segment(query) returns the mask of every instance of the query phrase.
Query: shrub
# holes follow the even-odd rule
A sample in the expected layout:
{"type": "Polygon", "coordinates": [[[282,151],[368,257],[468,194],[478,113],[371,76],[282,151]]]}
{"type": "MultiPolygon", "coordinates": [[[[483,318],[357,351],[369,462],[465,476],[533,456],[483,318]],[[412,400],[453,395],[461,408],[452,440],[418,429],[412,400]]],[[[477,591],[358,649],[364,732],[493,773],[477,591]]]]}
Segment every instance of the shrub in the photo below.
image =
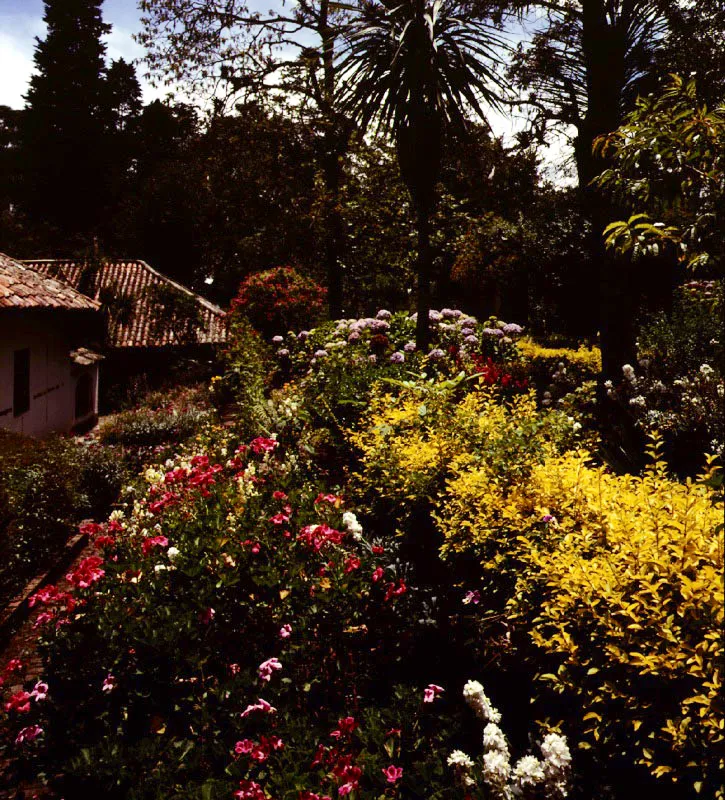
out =
{"type": "Polygon", "coordinates": [[[725,343],[722,330],[723,310],[723,283],[719,281],[690,281],[676,291],[672,312],[653,315],[643,321],[638,336],[638,358],[646,360],[649,370],[660,380],[670,381],[680,376],[697,371],[702,363],[707,363],[722,375],[725,368],[725,343]]]}
{"type": "Polygon", "coordinates": [[[357,430],[348,437],[360,453],[361,467],[355,477],[355,484],[372,508],[386,509],[384,516],[404,524],[417,504],[437,505],[435,499],[444,486],[444,481],[459,473],[478,468],[491,480],[506,484],[525,480],[532,466],[576,439],[576,420],[558,411],[538,412],[533,391],[519,395],[504,403],[499,389],[468,381],[473,388],[466,394],[462,390],[466,382],[459,380],[421,382],[403,389],[397,397],[380,389],[375,391],[357,430]]]}
{"type": "Polygon", "coordinates": [[[233,315],[240,314],[245,315],[258,331],[267,337],[314,324],[323,312],[326,294],[326,290],[311,279],[300,274],[293,267],[279,267],[250,275],[241,284],[237,295],[231,302],[233,315]]]}
{"type": "Polygon", "coordinates": [[[526,337],[517,342],[518,348],[525,360],[532,381],[543,395],[545,406],[550,404],[588,381],[596,380],[601,370],[601,353],[598,347],[587,348],[583,344],[577,350],[561,347],[543,347],[526,337]]]}
{"type": "Polygon", "coordinates": [[[578,706],[585,747],[597,744],[601,754],[622,754],[660,775],[720,798],[725,734],[722,729],[723,613],[721,509],[713,505],[712,491],[702,484],[676,482],[667,477],[664,463],[658,457],[642,476],[617,476],[591,464],[591,456],[582,452],[550,457],[532,469],[527,480],[506,488],[481,469],[466,473],[450,483],[438,518],[446,536],[446,553],[473,551],[483,560],[485,586],[508,576],[510,613],[519,626],[524,625],[539,653],[533,661],[539,666],[549,660],[549,670],[539,678],[578,706]]]}
{"type": "Polygon", "coordinates": [[[180,411],[163,409],[153,410],[141,408],[133,411],[123,412],[115,416],[99,429],[99,440],[105,444],[129,447],[152,447],[165,444],[181,442],[191,437],[208,418],[208,412],[195,409],[188,409],[180,411]]]}
{"type": "Polygon", "coordinates": [[[55,437],[42,441],[19,436],[2,431],[0,435],[0,459],[4,465],[0,473],[0,538],[1,545],[0,596],[6,598],[21,589],[24,583],[42,569],[53,563],[80,521],[89,516],[106,513],[117,497],[127,474],[117,452],[77,443],[70,439],[55,437]]]}

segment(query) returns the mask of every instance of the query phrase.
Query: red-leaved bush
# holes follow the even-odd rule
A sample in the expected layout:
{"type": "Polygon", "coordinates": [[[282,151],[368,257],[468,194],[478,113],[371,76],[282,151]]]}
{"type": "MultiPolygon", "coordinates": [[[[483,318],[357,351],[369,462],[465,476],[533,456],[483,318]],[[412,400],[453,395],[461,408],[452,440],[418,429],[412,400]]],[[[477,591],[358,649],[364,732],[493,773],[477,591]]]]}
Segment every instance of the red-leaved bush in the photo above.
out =
{"type": "Polygon", "coordinates": [[[231,305],[233,314],[241,314],[247,317],[257,330],[267,337],[285,333],[289,330],[310,326],[316,322],[323,312],[326,296],[326,289],[311,279],[300,274],[293,267],[285,266],[275,268],[250,275],[241,283],[237,296],[232,300],[231,305]]]}

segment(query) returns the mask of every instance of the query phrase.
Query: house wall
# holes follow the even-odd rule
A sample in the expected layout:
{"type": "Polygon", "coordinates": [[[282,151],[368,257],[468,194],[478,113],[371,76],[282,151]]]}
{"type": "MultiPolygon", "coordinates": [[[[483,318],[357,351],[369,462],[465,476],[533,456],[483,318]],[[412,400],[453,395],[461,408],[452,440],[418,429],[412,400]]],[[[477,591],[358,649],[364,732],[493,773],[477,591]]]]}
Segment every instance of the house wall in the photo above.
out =
{"type": "Polygon", "coordinates": [[[69,354],[78,344],[78,330],[75,318],[60,311],[0,311],[0,427],[25,435],[40,436],[54,431],[68,432],[83,420],[75,419],[75,398],[77,381],[84,372],[91,374],[93,410],[84,420],[97,413],[98,383],[98,365],[79,368],[70,359],[69,354]],[[26,348],[30,348],[30,409],[16,417],[13,408],[14,352],[26,348]]]}

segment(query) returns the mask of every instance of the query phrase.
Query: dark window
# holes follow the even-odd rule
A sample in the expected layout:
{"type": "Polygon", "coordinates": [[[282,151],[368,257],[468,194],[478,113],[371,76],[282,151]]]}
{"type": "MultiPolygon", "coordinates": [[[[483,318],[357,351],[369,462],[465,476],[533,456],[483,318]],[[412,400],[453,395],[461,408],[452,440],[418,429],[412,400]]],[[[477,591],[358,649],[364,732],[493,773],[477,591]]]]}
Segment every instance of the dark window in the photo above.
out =
{"type": "Polygon", "coordinates": [[[85,417],[93,411],[93,388],[91,376],[86,373],[79,377],[76,385],[75,400],[75,419],[81,419],[85,417]]]}
{"type": "Polygon", "coordinates": [[[14,352],[13,404],[13,412],[15,417],[22,415],[30,409],[30,350],[26,348],[14,352]]]}

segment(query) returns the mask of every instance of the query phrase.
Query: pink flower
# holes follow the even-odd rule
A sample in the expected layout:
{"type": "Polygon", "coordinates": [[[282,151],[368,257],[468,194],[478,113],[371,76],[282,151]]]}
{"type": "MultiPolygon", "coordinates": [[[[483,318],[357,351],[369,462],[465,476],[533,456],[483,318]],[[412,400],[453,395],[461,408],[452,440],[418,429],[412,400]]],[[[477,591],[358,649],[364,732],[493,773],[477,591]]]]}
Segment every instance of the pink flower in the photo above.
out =
{"type": "Polygon", "coordinates": [[[147,556],[154,547],[168,547],[168,539],[163,536],[155,536],[153,537],[147,537],[143,540],[142,547],[143,556],[147,556]]]}
{"type": "Polygon", "coordinates": [[[279,638],[286,639],[290,637],[292,633],[292,626],[289,624],[284,624],[279,631],[279,638]]]}
{"type": "Polygon", "coordinates": [[[393,582],[392,582],[387,585],[385,594],[384,601],[389,601],[392,597],[396,597],[406,593],[407,591],[407,587],[404,581],[401,579],[399,579],[397,588],[393,582]]]}
{"type": "Polygon", "coordinates": [[[266,796],[261,786],[255,782],[247,780],[243,780],[239,782],[240,788],[234,794],[235,800],[266,800],[266,796]]]}
{"type": "Polygon", "coordinates": [[[261,698],[259,698],[257,703],[249,705],[241,715],[241,717],[245,717],[254,712],[258,711],[271,714],[276,712],[276,708],[272,707],[269,703],[261,698]]]}
{"type": "Polygon", "coordinates": [[[481,595],[479,590],[473,590],[467,592],[463,600],[462,599],[463,604],[472,604],[476,605],[480,603],[481,595]]]}
{"type": "Polygon", "coordinates": [[[21,729],[18,733],[15,740],[15,744],[20,744],[24,742],[29,742],[34,740],[43,733],[43,729],[37,725],[33,725],[21,729]]]}
{"type": "Polygon", "coordinates": [[[229,667],[230,673],[233,675],[237,675],[240,671],[240,665],[237,663],[233,663],[229,665],[229,667]]]}
{"type": "Polygon", "coordinates": [[[234,748],[234,752],[237,754],[246,754],[251,753],[254,746],[254,741],[247,739],[237,741],[234,748]]]}
{"type": "Polygon", "coordinates": [[[403,773],[403,768],[391,765],[386,768],[382,769],[382,771],[386,778],[389,784],[394,784],[402,777],[403,773]]]}
{"type": "Polygon", "coordinates": [[[379,581],[383,576],[384,574],[384,570],[383,568],[379,566],[374,571],[372,575],[372,581],[375,582],[379,581]]]}
{"type": "Polygon", "coordinates": [[[290,517],[283,513],[280,512],[270,517],[270,522],[276,525],[283,525],[289,521],[290,517]]]}
{"type": "Polygon", "coordinates": [[[282,665],[277,658],[271,658],[259,665],[258,672],[260,679],[264,681],[270,681],[273,672],[282,669],[282,665]]]}
{"type": "Polygon", "coordinates": [[[102,684],[102,691],[107,693],[113,691],[116,687],[116,680],[114,676],[109,672],[102,684]]]}
{"type": "Polygon", "coordinates": [[[278,446],[278,442],[275,440],[263,437],[259,437],[250,442],[250,448],[254,453],[259,455],[273,451],[278,446]]]}
{"type": "Polygon", "coordinates": [[[424,696],[423,703],[432,703],[437,696],[444,692],[443,688],[437,685],[433,684],[429,684],[427,688],[424,691],[424,696]]]}
{"type": "Polygon", "coordinates": [[[31,694],[31,695],[36,701],[40,701],[44,700],[47,696],[48,688],[48,684],[43,682],[37,682],[31,694]]]}
{"type": "Polygon", "coordinates": [[[277,490],[273,492],[273,498],[277,500],[283,501],[287,499],[287,496],[284,492],[277,490]]]}

